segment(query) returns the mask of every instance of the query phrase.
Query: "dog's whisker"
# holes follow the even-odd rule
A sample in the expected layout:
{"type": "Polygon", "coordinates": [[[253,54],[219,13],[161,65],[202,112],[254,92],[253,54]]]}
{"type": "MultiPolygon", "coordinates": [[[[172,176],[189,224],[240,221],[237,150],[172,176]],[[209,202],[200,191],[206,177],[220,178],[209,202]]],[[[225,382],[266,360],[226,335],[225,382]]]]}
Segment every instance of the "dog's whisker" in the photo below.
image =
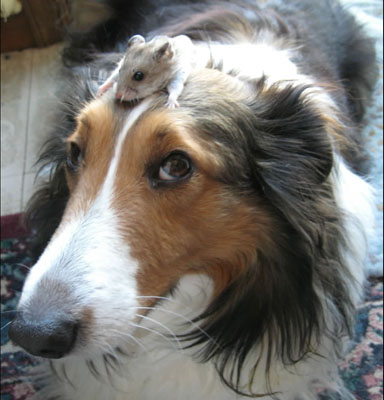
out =
{"type": "Polygon", "coordinates": [[[124,332],[114,329],[110,329],[109,332],[114,333],[115,333],[120,336],[125,336],[127,337],[138,345],[147,353],[150,351],[145,347],[145,345],[132,335],[126,332],[124,332]]]}
{"type": "MultiPolygon", "coordinates": [[[[118,357],[110,346],[110,350],[103,355],[103,362],[105,370],[107,375],[105,375],[98,369],[93,360],[87,359],[85,361],[88,369],[93,376],[98,379],[102,379],[107,378],[113,386],[113,383],[111,378],[111,374],[106,364],[108,364],[117,374],[119,371],[118,367],[120,364],[118,357]],[[112,365],[111,359],[116,364],[112,365]]],[[[103,381],[106,383],[108,381],[103,381]]],[[[104,346],[106,345],[104,342],[104,346]]]]}
{"type": "MultiPolygon", "coordinates": [[[[137,324],[133,323],[130,324],[130,325],[135,327],[138,329],[142,329],[157,335],[161,337],[169,343],[172,344],[172,347],[177,348],[171,338],[154,329],[137,324]]],[[[180,342],[174,334],[172,332],[172,338],[173,336],[179,346],[178,347],[179,350],[183,350],[183,349],[180,342]]]]}
{"type": "MultiPolygon", "coordinates": [[[[158,325],[167,331],[176,341],[178,345],[180,350],[184,349],[179,340],[173,331],[169,328],[160,322],[150,317],[137,314],[135,314],[136,316],[154,323],[158,325]]],[[[154,332],[158,333],[160,333],[154,330],[153,330],[154,332]]]]}
{"type": "Polygon", "coordinates": [[[65,364],[61,364],[64,378],[73,389],[76,389],[75,385],[72,382],[69,378],[67,373],[65,364]]]}
{"type": "Polygon", "coordinates": [[[118,348],[117,346],[115,350],[116,357],[120,358],[119,357],[118,354],[124,357],[126,357],[130,355],[128,354],[118,346],[118,348]]]}
{"type": "MultiPolygon", "coordinates": [[[[171,335],[171,336],[167,336],[156,330],[137,324],[133,322],[129,322],[130,325],[138,328],[143,329],[160,336],[164,339],[170,343],[175,344],[170,338],[173,337],[178,345],[179,350],[183,350],[183,347],[180,341],[172,330],[158,321],[157,321],[152,318],[138,314],[134,314],[139,318],[142,318],[159,325],[171,335]]],[[[132,340],[138,344],[142,349],[148,352],[148,349],[136,338],[132,335],[126,332],[121,331],[116,329],[109,329],[109,332],[114,333],[118,335],[128,336],[132,340]]],[[[110,318],[103,318],[103,321],[115,321],[114,319],[110,318]]]]}
{"type": "Polygon", "coordinates": [[[132,322],[131,321],[130,325],[138,329],[142,329],[151,333],[153,333],[161,337],[165,340],[173,345],[174,345],[170,338],[159,332],[150,328],[142,326],[143,325],[136,324],[132,322]]]}
{"type": "Polygon", "coordinates": [[[49,360],[49,366],[53,374],[59,381],[63,381],[62,377],[61,377],[56,368],[55,365],[52,360],[49,360]]]}
{"type": "Polygon", "coordinates": [[[193,321],[183,315],[176,312],[160,308],[151,307],[147,306],[133,306],[129,308],[140,310],[154,310],[161,311],[168,314],[173,315],[181,319],[190,324],[199,331],[203,334],[210,340],[218,346],[220,347],[219,343],[201,327],[193,321]]]}
{"type": "Polygon", "coordinates": [[[100,376],[100,374],[95,365],[93,361],[91,360],[86,360],[86,364],[89,370],[94,377],[98,379],[100,376]]]}
{"type": "Polygon", "coordinates": [[[114,374],[120,376],[120,367],[121,365],[118,357],[115,351],[111,347],[111,350],[107,352],[102,355],[102,366],[98,366],[100,367],[104,366],[104,370],[100,370],[96,365],[92,359],[85,360],[88,369],[93,376],[99,381],[101,381],[106,384],[110,384],[117,392],[123,393],[127,393],[127,392],[116,386],[116,382],[113,378],[114,374]]]}
{"type": "Polygon", "coordinates": [[[136,295],[135,298],[138,299],[158,299],[170,301],[177,302],[177,301],[171,298],[162,296],[158,296],[142,295],[136,295]]]}
{"type": "MultiPolygon", "coordinates": [[[[111,365],[109,360],[108,359],[104,353],[102,357],[103,359],[104,368],[107,374],[107,377],[112,386],[114,386],[112,377],[110,369],[111,365]]],[[[114,370],[115,368],[113,367],[112,369],[114,370]]]]}
{"type": "Polygon", "coordinates": [[[188,305],[183,302],[179,301],[169,297],[159,296],[142,295],[138,295],[137,294],[136,299],[154,299],[165,300],[175,304],[180,305],[185,309],[187,310],[191,310],[191,309],[188,305]]]}
{"type": "Polygon", "coordinates": [[[108,362],[114,370],[115,371],[117,372],[119,365],[120,367],[120,362],[115,353],[114,351],[112,355],[112,353],[107,353],[103,355],[107,358],[108,362]]]}

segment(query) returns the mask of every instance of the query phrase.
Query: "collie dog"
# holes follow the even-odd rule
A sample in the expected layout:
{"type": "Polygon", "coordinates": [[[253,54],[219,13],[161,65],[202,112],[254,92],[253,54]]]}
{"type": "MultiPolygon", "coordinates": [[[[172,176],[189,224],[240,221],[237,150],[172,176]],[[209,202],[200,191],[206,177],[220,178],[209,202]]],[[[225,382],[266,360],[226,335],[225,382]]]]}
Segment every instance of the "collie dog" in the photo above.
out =
{"type": "Polygon", "coordinates": [[[64,52],[66,88],[56,127],[41,157],[43,168],[50,170],[50,178],[32,199],[28,213],[39,258],[25,281],[17,315],[10,328],[10,339],[32,354],[47,360],[51,372],[40,395],[43,399],[78,400],[222,400],[258,397],[283,400],[314,399],[326,391],[335,391],[347,398],[336,368],[353,325],[354,311],[363,294],[366,242],[373,223],[372,190],[362,177],[366,164],[360,138],[360,126],[375,77],[375,56],[372,44],[354,18],[335,1],[280,0],[254,2],[110,1],[110,18],[88,32],[74,34],[64,52]],[[146,36],[186,34],[202,52],[202,67],[192,70],[175,109],[166,108],[167,93],[160,91],[133,104],[117,101],[111,93],[96,98],[97,88],[115,67],[132,33],[146,36]]]}

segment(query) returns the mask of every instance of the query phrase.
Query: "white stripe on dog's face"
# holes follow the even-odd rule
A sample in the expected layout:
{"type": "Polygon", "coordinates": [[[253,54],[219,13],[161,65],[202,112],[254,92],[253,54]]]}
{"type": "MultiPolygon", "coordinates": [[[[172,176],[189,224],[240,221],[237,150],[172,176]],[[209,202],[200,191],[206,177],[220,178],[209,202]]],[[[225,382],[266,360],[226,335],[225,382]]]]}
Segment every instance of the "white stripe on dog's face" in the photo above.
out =
{"type": "Polygon", "coordinates": [[[131,257],[129,245],[122,237],[118,227],[118,218],[112,207],[116,174],[124,141],[132,126],[152,102],[148,98],[130,112],[118,136],[114,153],[104,180],[92,204],[87,207],[76,207],[75,213],[72,209],[67,211],[60,226],[44,252],[27,277],[23,290],[19,306],[24,312],[37,312],[32,309],[37,301],[58,304],[62,303],[64,308],[58,311],[70,312],[73,318],[83,319],[84,307],[92,311],[92,324],[99,327],[95,334],[87,336],[87,347],[93,343],[98,346],[108,338],[109,344],[113,344],[113,333],[104,332],[102,327],[108,325],[113,327],[114,321],[110,319],[110,311],[115,310],[118,316],[120,309],[125,311],[121,318],[130,320],[134,318],[134,307],[137,292],[135,277],[139,263],[131,257]],[[53,287],[64,287],[63,293],[70,293],[68,298],[60,298],[59,294],[53,293],[52,285],[44,282],[54,282],[53,287]],[[64,303],[68,301],[68,308],[64,303]],[[105,302],[109,307],[104,307],[105,302]]]}
{"type": "Polygon", "coordinates": [[[132,111],[129,115],[118,138],[118,141],[116,147],[115,154],[112,160],[102,189],[101,196],[103,200],[105,196],[108,200],[108,204],[110,204],[113,188],[114,178],[115,178],[123,144],[130,129],[140,116],[144,112],[147,110],[151,103],[151,98],[147,98],[135,108],[132,111]]]}

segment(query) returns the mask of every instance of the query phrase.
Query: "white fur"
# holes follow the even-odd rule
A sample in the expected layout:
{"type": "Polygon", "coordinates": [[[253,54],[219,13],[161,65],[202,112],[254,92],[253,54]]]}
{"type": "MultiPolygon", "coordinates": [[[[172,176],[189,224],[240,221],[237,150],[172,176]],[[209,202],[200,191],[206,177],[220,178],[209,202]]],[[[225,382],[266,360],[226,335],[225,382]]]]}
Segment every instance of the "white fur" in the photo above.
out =
{"type": "Polygon", "coordinates": [[[348,262],[352,274],[355,279],[356,287],[351,289],[356,304],[361,300],[362,292],[362,285],[366,276],[368,273],[364,269],[368,248],[369,238],[374,234],[374,190],[371,185],[355,174],[348,168],[340,157],[335,156],[335,165],[332,177],[335,197],[340,209],[345,212],[344,222],[348,235],[348,250],[344,255],[348,262]]]}
{"type": "MultiPolygon", "coordinates": [[[[70,383],[58,386],[56,382],[41,393],[42,399],[48,394],[60,394],[66,400],[80,399],[85,400],[198,400],[202,399],[217,400],[231,400],[244,398],[224,386],[220,380],[212,362],[202,363],[195,361],[193,354],[199,349],[181,350],[176,340],[166,336],[170,330],[175,334],[185,332],[183,324],[198,314],[208,303],[212,290],[212,284],[206,276],[188,276],[181,279],[174,296],[170,296],[148,316],[149,320],[144,321],[134,334],[139,344],[129,347],[130,357],[119,357],[120,367],[115,371],[108,371],[100,356],[91,358],[101,376],[95,377],[87,367],[84,359],[73,356],[54,363],[59,374],[64,381],[68,379],[70,383]]],[[[314,390],[323,384],[329,387],[336,386],[337,378],[337,364],[328,362],[334,355],[328,350],[325,341],[321,349],[322,354],[328,355],[329,359],[312,356],[294,367],[286,368],[275,362],[270,378],[274,389],[282,392],[278,399],[295,400],[299,394],[303,400],[315,400],[314,390]]],[[[269,390],[266,384],[266,379],[262,366],[265,361],[265,357],[256,373],[252,390],[257,393],[265,393],[269,390]]],[[[256,353],[251,353],[244,367],[245,372],[242,379],[243,389],[247,391],[247,383],[256,353]]],[[[124,332],[128,331],[129,324],[124,327],[124,332]]],[[[273,399],[270,395],[265,399],[273,399]]],[[[197,327],[191,323],[191,328],[197,327]]]]}
{"type": "Polygon", "coordinates": [[[28,275],[23,287],[22,294],[19,303],[19,307],[21,307],[28,302],[29,298],[32,296],[36,289],[37,284],[41,281],[42,277],[46,275],[57,259],[57,255],[65,248],[67,248],[78,225],[78,221],[73,221],[70,223],[66,224],[66,228],[56,234],[51,242],[47,247],[36,264],[33,267],[28,275]]]}
{"type": "Polygon", "coordinates": [[[232,73],[237,72],[239,78],[260,78],[264,75],[267,80],[267,84],[271,84],[282,81],[298,80],[299,74],[297,67],[291,60],[291,50],[277,48],[266,42],[257,44],[247,43],[228,45],[218,43],[204,44],[197,44],[198,65],[202,67],[206,65],[212,57],[216,65],[222,65],[222,71],[225,73],[232,73]]]}
{"type": "Polygon", "coordinates": [[[27,307],[34,296],[45,296],[39,290],[39,284],[44,279],[49,278],[70,288],[73,305],[75,315],[77,310],[85,306],[92,308],[95,330],[87,339],[87,346],[76,346],[73,352],[88,355],[100,350],[109,351],[111,347],[115,346],[120,336],[120,325],[127,323],[135,319],[133,307],[136,303],[136,282],[135,277],[138,266],[137,262],[130,255],[130,250],[117,228],[118,224],[118,218],[113,211],[111,205],[115,177],[123,143],[130,129],[137,119],[150,105],[152,99],[146,99],[130,113],[118,138],[115,153],[100,192],[88,210],[83,210],[72,213],[66,212],[63,223],[49,244],[46,250],[32,269],[26,280],[20,303],[20,308],[27,307]],[[124,314],[117,324],[113,317],[117,310],[125,310],[124,314]],[[123,299],[120,293],[124,293],[123,299]]]}

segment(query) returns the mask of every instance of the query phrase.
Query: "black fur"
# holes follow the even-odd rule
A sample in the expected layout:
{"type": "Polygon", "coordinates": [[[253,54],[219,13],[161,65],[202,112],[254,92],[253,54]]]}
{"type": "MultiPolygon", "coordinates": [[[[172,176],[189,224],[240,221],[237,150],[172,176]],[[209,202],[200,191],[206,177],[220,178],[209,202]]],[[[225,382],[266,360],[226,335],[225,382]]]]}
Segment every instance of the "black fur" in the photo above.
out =
{"type": "MultiPolygon", "coordinates": [[[[325,329],[324,312],[333,313],[334,321],[342,322],[340,331],[330,328],[329,337],[334,340],[350,328],[352,305],[345,283],[348,274],[340,253],[344,244],[341,215],[336,206],[331,188],[327,179],[333,164],[333,150],[324,121],[306,92],[307,86],[289,86],[283,90],[274,87],[264,90],[263,79],[254,83],[254,94],[241,104],[232,104],[230,98],[222,99],[222,103],[215,105],[216,118],[212,120],[212,110],[209,106],[209,89],[204,95],[205,100],[199,104],[189,97],[188,84],[179,101],[193,109],[196,124],[207,140],[219,141],[228,149],[225,172],[217,178],[243,196],[249,196],[275,221],[276,229],[273,247],[256,249],[257,256],[246,274],[232,283],[198,318],[203,328],[216,340],[214,345],[197,331],[186,335],[193,345],[205,343],[202,360],[214,359],[219,373],[226,384],[237,392],[242,366],[250,350],[264,335],[276,346],[274,350],[286,364],[293,363],[310,352],[316,352],[309,340],[325,329]],[[234,366],[228,377],[223,371],[230,360],[234,366]],[[330,304],[324,304],[318,293],[324,293],[330,304]]],[[[41,163],[52,170],[49,182],[34,195],[28,209],[28,221],[35,235],[35,256],[41,252],[60,222],[68,196],[63,167],[66,156],[64,140],[74,128],[75,116],[82,104],[93,96],[100,72],[112,70],[114,54],[99,55],[107,51],[124,51],[128,37],[133,34],[152,35],[160,32],[177,34],[186,33],[195,38],[232,40],[231,19],[244,20],[244,10],[252,10],[255,18],[243,23],[244,33],[267,28],[277,36],[302,45],[297,61],[302,71],[335,88],[331,94],[350,126],[362,120],[368,96],[373,86],[375,73],[373,46],[351,16],[333,1],[314,2],[307,0],[266,2],[273,7],[268,10],[249,1],[219,3],[229,12],[213,10],[211,1],[208,14],[200,14],[207,6],[205,2],[137,1],[112,0],[108,2],[113,11],[113,17],[85,34],[72,33],[63,57],[71,84],[70,93],[59,113],[61,118],[41,157],[41,163]],[[212,20],[212,11],[217,18],[212,20]]],[[[343,134],[349,137],[351,151],[342,153],[350,161],[350,153],[361,162],[359,130],[346,128],[343,134]]],[[[268,362],[276,355],[269,349],[268,362]]],[[[355,169],[361,169],[361,165],[354,164],[355,169]]]]}
{"type": "MultiPolygon", "coordinates": [[[[269,365],[274,357],[280,357],[285,364],[292,364],[317,350],[312,337],[319,338],[327,324],[343,327],[343,331],[330,330],[329,336],[336,346],[340,335],[349,333],[353,309],[346,281],[351,278],[341,255],[343,247],[343,227],[342,216],[335,203],[332,188],[327,181],[333,162],[333,151],[324,122],[307,97],[308,86],[289,86],[282,90],[275,87],[265,89],[263,81],[254,86],[254,97],[245,99],[246,107],[229,96],[233,88],[228,88],[228,95],[210,105],[210,91],[204,91],[205,101],[200,107],[195,105],[194,118],[198,130],[210,142],[220,143],[226,150],[222,152],[226,165],[218,179],[242,196],[254,199],[257,209],[270,216],[275,226],[272,246],[259,245],[255,259],[247,273],[241,276],[223,291],[197,319],[208,336],[197,330],[181,337],[193,341],[187,347],[206,344],[201,355],[204,360],[214,359],[223,381],[240,394],[239,383],[243,364],[251,349],[267,337],[268,342],[275,344],[264,351],[269,365]],[[334,308],[332,312],[333,322],[324,321],[330,309],[319,298],[319,293],[325,294],[334,308]],[[230,364],[233,370],[224,375],[230,364]]],[[[190,108],[199,98],[191,99],[187,86],[181,98],[182,104],[190,108]]],[[[198,86],[207,86],[206,82],[194,83],[198,86]]],[[[254,368],[261,361],[256,358],[254,368]]]]}

